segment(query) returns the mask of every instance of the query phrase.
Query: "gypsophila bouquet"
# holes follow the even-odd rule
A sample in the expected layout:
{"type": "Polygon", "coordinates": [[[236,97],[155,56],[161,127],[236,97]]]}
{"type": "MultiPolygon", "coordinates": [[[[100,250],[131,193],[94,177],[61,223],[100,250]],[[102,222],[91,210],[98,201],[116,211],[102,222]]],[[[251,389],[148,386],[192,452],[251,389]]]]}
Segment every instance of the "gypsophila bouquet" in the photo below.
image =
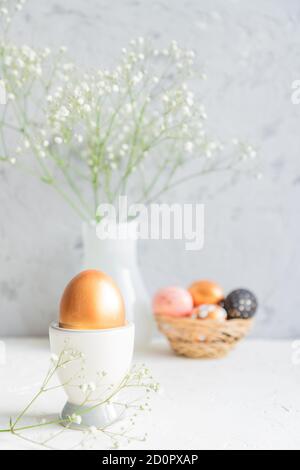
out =
{"type": "MultiPolygon", "coordinates": [[[[119,195],[127,195],[134,202],[148,203],[176,185],[210,172],[239,168],[240,162],[255,158],[257,153],[251,146],[234,139],[229,147],[208,135],[206,128],[206,112],[197,95],[192,92],[189,83],[206,77],[196,68],[194,51],[181,49],[174,40],[167,48],[159,49],[143,38],[131,41],[128,47],[123,49],[118,64],[111,70],[83,71],[67,58],[64,47],[54,53],[48,48],[36,50],[26,45],[17,46],[10,41],[7,31],[10,20],[9,11],[2,0],[1,4],[4,17],[3,38],[0,44],[0,73],[6,87],[7,103],[3,108],[0,124],[0,159],[5,163],[19,166],[35,175],[58,192],[77,212],[85,220],[95,220],[98,206],[102,202],[114,203],[119,195]]],[[[16,3],[16,9],[21,9],[24,2],[20,0],[16,3]]]]}

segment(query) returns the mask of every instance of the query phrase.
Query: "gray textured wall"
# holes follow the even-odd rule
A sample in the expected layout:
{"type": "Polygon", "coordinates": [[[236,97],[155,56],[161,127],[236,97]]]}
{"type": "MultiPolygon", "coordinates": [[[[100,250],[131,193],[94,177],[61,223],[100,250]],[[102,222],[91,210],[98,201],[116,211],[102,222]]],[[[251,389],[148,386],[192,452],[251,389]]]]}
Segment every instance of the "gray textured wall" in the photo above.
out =
{"type": "MultiPolygon", "coordinates": [[[[292,105],[290,99],[290,82],[300,77],[300,3],[296,0],[209,0],[85,0],[43,1],[31,0],[16,26],[17,39],[34,45],[55,46],[66,44],[79,63],[87,65],[110,64],[130,39],[140,35],[152,37],[161,46],[173,39],[196,50],[209,78],[201,89],[212,125],[222,137],[238,135],[259,145],[265,178],[259,182],[243,179],[233,184],[222,176],[196,181],[191,185],[177,189],[167,200],[203,201],[206,205],[206,243],[202,253],[185,252],[183,242],[143,242],[140,246],[140,261],[147,286],[152,294],[161,285],[178,283],[184,285],[200,277],[216,279],[228,289],[245,285],[257,292],[261,305],[255,335],[269,337],[294,337],[300,334],[299,276],[300,272],[299,234],[300,188],[299,148],[300,106],[292,105]]],[[[80,222],[58,197],[37,181],[11,171],[0,169],[0,335],[45,334],[49,320],[55,317],[62,287],[80,266],[80,222]]]]}

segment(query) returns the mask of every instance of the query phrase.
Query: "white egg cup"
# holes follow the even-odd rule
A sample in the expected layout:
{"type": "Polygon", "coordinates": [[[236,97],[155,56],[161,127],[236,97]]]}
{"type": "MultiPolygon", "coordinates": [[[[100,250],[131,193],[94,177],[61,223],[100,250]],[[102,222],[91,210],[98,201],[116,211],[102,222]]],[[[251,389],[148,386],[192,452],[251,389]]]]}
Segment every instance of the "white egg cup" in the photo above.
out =
{"type": "Polygon", "coordinates": [[[122,327],[108,329],[90,330],[74,330],[62,328],[55,322],[50,325],[49,332],[51,352],[58,357],[66,350],[72,350],[78,355],[82,355],[81,359],[70,362],[66,366],[58,368],[57,373],[60,381],[67,395],[68,399],[61,413],[62,420],[68,420],[73,414],[81,416],[80,424],[72,423],[72,428],[85,428],[91,426],[101,428],[118,420],[122,414],[113,404],[106,404],[96,405],[102,400],[101,393],[110,386],[117,387],[130,369],[134,345],[134,324],[130,323],[122,327]],[[98,384],[101,377],[100,385],[90,391],[89,399],[85,405],[86,393],[86,387],[90,384],[98,384]]]}

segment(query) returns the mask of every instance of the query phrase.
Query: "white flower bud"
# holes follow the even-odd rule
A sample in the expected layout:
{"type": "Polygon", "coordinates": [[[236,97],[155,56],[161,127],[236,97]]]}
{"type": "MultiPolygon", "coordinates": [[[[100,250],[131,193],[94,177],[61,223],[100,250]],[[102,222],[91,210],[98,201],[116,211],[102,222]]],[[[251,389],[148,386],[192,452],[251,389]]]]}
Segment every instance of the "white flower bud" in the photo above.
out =
{"type": "Polygon", "coordinates": [[[72,422],[76,424],[80,425],[82,421],[82,417],[80,415],[72,414],[71,419],[72,422]]]}
{"type": "Polygon", "coordinates": [[[87,393],[86,392],[88,388],[88,385],[87,384],[83,384],[80,386],[80,390],[81,389],[83,393],[87,393]]]}
{"type": "Polygon", "coordinates": [[[63,143],[63,139],[59,136],[57,136],[54,138],[54,142],[59,145],[63,143]]]}
{"type": "Polygon", "coordinates": [[[84,111],[88,113],[92,112],[91,111],[91,106],[89,104],[85,104],[83,107],[84,111]]]}
{"type": "Polygon", "coordinates": [[[93,392],[94,391],[96,390],[96,386],[94,382],[90,382],[88,385],[88,389],[93,392]]]}
{"type": "Polygon", "coordinates": [[[89,432],[93,435],[97,434],[97,428],[94,426],[90,426],[89,428],[89,432]]]}
{"type": "Polygon", "coordinates": [[[185,150],[190,153],[192,153],[194,148],[194,144],[193,143],[189,141],[189,143],[188,141],[185,145],[185,150]]]}
{"type": "Polygon", "coordinates": [[[54,364],[55,363],[58,361],[58,356],[55,354],[51,354],[51,360],[54,364]]]}

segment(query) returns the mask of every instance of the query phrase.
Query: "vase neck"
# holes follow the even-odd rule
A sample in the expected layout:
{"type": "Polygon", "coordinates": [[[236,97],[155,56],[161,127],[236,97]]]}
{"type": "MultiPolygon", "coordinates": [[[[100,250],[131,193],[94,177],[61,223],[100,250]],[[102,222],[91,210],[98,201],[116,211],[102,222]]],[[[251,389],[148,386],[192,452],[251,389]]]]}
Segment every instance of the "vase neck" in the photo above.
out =
{"type": "MultiPolygon", "coordinates": [[[[97,234],[96,227],[87,224],[83,224],[82,233],[83,237],[85,264],[91,265],[94,260],[101,264],[101,263],[106,264],[110,258],[116,260],[117,258],[121,264],[128,264],[135,263],[137,254],[137,240],[130,237],[125,237],[124,239],[112,238],[101,239],[97,234]]],[[[122,224],[122,235],[127,233],[123,231],[126,229],[125,224],[122,224]]],[[[132,225],[129,230],[135,230],[132,225]]],[[[135,223],[131,222],[128,225],[135,223]]]]}

